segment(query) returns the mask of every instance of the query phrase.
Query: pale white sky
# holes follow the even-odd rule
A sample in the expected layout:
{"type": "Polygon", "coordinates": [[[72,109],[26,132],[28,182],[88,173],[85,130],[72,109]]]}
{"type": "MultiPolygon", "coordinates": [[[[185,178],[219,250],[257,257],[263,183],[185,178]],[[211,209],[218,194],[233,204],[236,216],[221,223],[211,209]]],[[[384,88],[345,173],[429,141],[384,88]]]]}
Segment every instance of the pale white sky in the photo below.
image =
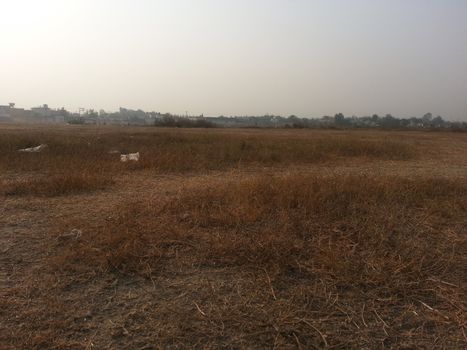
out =
{"type": "Polygon", "coordinates": [[[399,116],[422,115],[429,111],[450,119],[467,120],[467,0],[145,0],[0,0],[0,104],[11,102],[26,108],[45,103],[74,110],[80,107],[113,110],[123,107],[166,112],[214,115],[272,114],[308,116],[319,116],[341,112],[347,115],[391,114],[399,116]]]}

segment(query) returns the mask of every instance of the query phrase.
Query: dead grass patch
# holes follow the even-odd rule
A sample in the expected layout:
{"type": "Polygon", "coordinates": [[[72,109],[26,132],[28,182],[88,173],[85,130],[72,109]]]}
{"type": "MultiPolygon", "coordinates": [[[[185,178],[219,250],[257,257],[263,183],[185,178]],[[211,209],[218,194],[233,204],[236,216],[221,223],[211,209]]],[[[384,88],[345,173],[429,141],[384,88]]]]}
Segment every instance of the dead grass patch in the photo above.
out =
{"type": "Polygon", "coordinates": [[[190,133],[170,130],[129,134],[121,131],[81,134],[75,134],[70,131],[57,134],[52,131],[48,132],[24,131],[20,134],[8,133],[0,136],[0,167],[3,171],[59,173],[72,169],[88,169],[92,171],[101,170],[114,173],[120,173],[130,170],[147,169],[160,173],[177,173],[223,169],[255,165],[274,166],[321,162],[356,157],[383,160],[407,160],[417,158],[417,148],[401,139],[393,140],[386,137],[381,139],[367,138],[351,133],[312,135],[307,138],[301,137],[295,138],[293,134],[285,137],[271,133],[244,135],[234,132],[222,134],[205,130],[195,133],[190,133]],[[120,164],[118,154],[109,154],[110,150],[124,153],[141,152],[141,161],[133,164],[120,164]],[[18,149],[37,145],[43,143],[49,146],[46,150],[40,153],[17,153],[18,149]]]}
{"type": "Polygon", "coordinates": [[[37,196],[52,197],[66,195],[86,193],[98,190],[103,190],[114,183],[110,175],[99,174],[90,174],[85,172],[77,173],[68,173],[28,179],[9,182],[4,182],[0,187],[0,192],[7,196],[37,196]]]}
{"type": "MultiPolygon", "coordinates": [[[[409,177],[296,175],[247,177],[238,182],[230,173],[224,182],[200,175],[174,195],[177,177],[159,177],[171,185],[168,195],[161,184],[157,189],[142,186],[140,197],[129,200],[137,186],[87,202],[87,196],[77,200],[31,201],[27,197],[8,200],[6,236],[8,243],[0,259],[5,268],[5,287],[0,290],[0,344],[7,349],[174,348],[372,349],[377,348],[400,349],[436,348],[457,349],[465,347],[466,301],[465,257],[467,196],[464,178],[456,183],[456,171],[446,173],[455,180],[417,178],[409,173],[409,177]],[[14,216],[24,215],[25,210],[40,211],[31,217],[42,221],[38,225],[14,216]],[[114,209],[121,197],[123,203],[114,209]]],[[[0,171],[7,171],[8,186],[33,176],[39,182],[10,187],[11,195],[47,196],[92,191],[102,187],[92,184],[118,176],[143,169],[149,174],[199,172],[257,166],[283,167],[331,162],[336,174],[348,171],[347,164],[359,169],[353,160],[433,160],[425,155],[452,153],[447,165],[463,155],[450,134],[409,136],[397,133],[269,131],[152,131],[148,129],[74,129],[70,130],[25,131],[0,135],[0,171]],[[117,154],[107,153],[116,149],[124,153],[140,151],[142,157],[139,163],[121,164],[117,154]],[[43,143],[50,145],[42,154],[19,154],[16,149],[43,143]],[[84,178],[70,181],[76,173],[84,178]],[[64,175],[48,184],[42,182],[64,175]],[[92,183],[85,190],[81,183],[92,183]]],[[[389,163],[358,162],[377,173],[389,163]]],[[[408,162],[407,171],[421,165],[408,162]]],[[[153,179],[138,184],[155,184],[153,179]]]]}
{"type": "Polygon", "coordinates": [[[57,243],[47,263],[55,284],[62,290],[108,276],[143,276],[155,286],[171,286],[180,278],[179,296],[165,301],[154,301],[149,304],[131,304],[134,311],[123,327],[129,333],[135,332],[163,347],[219,347],[256,348],[276,346],[287,348],[370,348],[433,347],[460,348],[465,342],[462,331],[465,318],[465,271],[464,260],[467,188],[455,181],[435,179],[415,180],[397,177],[368,178],[356,176],[328,177],[292,175],[284,177],[264,177],[182,192],[177,198],[167,203],[139,202],[123,206],[114,217],[100,227],[88,228],[81,238],[57,243]]]}

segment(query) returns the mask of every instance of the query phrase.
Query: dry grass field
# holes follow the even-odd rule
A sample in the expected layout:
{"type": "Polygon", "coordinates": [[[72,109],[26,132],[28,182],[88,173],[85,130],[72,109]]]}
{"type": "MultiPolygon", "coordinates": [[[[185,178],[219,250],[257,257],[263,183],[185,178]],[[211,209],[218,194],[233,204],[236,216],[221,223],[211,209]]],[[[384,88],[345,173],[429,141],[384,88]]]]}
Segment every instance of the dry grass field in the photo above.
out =
{"type": "Polygon", "coordinates": [[[466,349],[467,303],[467,133],[401,131],[170,129],[80,126],[57,127],[0,125],[0,349],[449,349],[466,349]],[[142,155],[138,163],[120,163],[118,153],[138,152],[142,155]],[[49,146],[42,153],[21,153],[16,150],[45,143],[49,146]]]}

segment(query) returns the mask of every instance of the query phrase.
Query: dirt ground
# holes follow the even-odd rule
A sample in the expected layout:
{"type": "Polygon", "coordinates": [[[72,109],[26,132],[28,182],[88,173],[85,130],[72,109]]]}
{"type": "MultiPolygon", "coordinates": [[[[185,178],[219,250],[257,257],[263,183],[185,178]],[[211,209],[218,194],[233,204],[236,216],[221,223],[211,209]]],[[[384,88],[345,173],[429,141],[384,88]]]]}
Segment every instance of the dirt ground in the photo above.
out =
{"type": "MultiPolygon", "coordinates": [[[[194,266],[190,269],[174,266],[171,275],[163,274],[150,279],[136,275],[108,274],[90,281],[88,275],[84,284],[62,285],[58,274],[55,281],[62,291],[61,295],[42,295],[34,282],[44,277],[44,271],[50,248],[65,232],[58,231],[64,227],[82,229],[90,224],[101,225],[115,214],[115,210],[120,204],[131,200],[164,202],[190,188],[208,188],[214,184],[245,179],[263,174],[273,176],[287,173],[361,175],[372,177],[379,175],[394,175],[412,178],[448,178],[467,185],[467,134],[438,132],[374,131],[358,131],[363,134],[391,136],[420,144],[424,151],[419,158],[407,161],[394,161],[359,159],[340,159],[319,164],[268,167],[256,166],[183,174],[158,174],[145,170],[118,175],[115,179],[116,183],[108,189],[90,193],[47,198],[30,196],[0,196],[0,297],[7,309],[0,310],[0,349],[33,348],[120,349],[185,348],[249,348],[253,347],[266,348],[309,348],[311,343],[314,348],[358,348],[363,344],[358,341],[367,331],[364,325],[373,322],[386,322],[375,317],[374,321],[340,312],[349,340],[348,344],[332,342],[332,335],[310,326],[307,332],[316,340],[305,346],[292,334],[289,342],[277,328],[277,335],[272,342],[265,334],[270,330],[265,327],[264,343],[256,343],[263,335],[249,334],[248,328],[238,333],[228,330],[234,321],[225,320],[224,338],[205,332],[206,327],[223,327],[218,322],[210,322],[209,318],[219,304],[228,303],[246,290],[249,283],[263,285],[269,290],[268,273],[241,280],[239,276],[251,274],[238,268],[231,269],[194,266]],[[176,315],[181,324],[163,325],[168,314],[176,315]],[[61,308],[53,309],[54,303],[66,306],[66,312],[61,308]],[[150,332],[144,327],[148,323],[152,324],[150,332]],[[160,317],[148,316],[148,310],[160,317]],[[171,342],[161,341],[169,337],[171,342]],[[183,334],[190,337],[189,343],[183,334]]],[[[314,137],[314,133],[324,136],[327,131],[274,131],[238,130],[239,134],[275,133],[279,137],[314,137]]],[[[378,348],[418,348],[417,344],[384,342],[384,334],[377,334],[374,339],[382,339],[378,348]]],[[[422,346],[462,348],[467,345],[465,338],[454,344],[427,343],[422,346]]],[[[0,132],[19,132],[22,126],[0,126],[0,132]]],[[[0,173],[0,180],[9,181],[24,174],[0,173]]],[[[282,317],[277,315],[263,315],[274,330],[274,317],[282,317]]],[[[422,305],[417,305],[416,313],[433,312],[422,305]]],[[[460,320],[465,319],[465,309],[459,311],[460,320]]],[[[381,327],[391,334],[391,325],[381,327]]],[[[147,131],[131,128],[132,133],[147,131]]],[[[220,130],[211,132],[221,133],[233,131],[220,130]]],[[[280,303],[273,297],[269,303],[280,303]]],[[[112,132],[102,127],[99,132],[112,132]]],[[[92,132],[83,127],[80,132],[92,132]]],[[[368,344],[366,348],[373,348],[375,344],[368,344]]],[[[256,307],[260,314],[261,302],[256,307]]],[[[251,295],[252,303],[258,302],[251,295]]],[[[202,132],[190,130],[186,133],[202,132]]]]}

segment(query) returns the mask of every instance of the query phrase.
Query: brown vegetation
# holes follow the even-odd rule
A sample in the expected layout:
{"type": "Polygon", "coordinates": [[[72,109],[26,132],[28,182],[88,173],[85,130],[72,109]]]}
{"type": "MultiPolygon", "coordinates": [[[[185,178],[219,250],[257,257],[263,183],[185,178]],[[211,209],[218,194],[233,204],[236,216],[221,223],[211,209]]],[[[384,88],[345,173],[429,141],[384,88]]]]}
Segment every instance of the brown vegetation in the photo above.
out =
{"type": "MultiPolygon", "coordinates": [[[[95,158],[103,170],[95,175],[100,179],[107,177],[126,187],[134,180],[136,192],[123,193],[115,187],[92,194],[85,194],[79,206],[66,201],[66,196],[53,199],[57,204],[68,203],[46,227],[40,243],[33,246],[33,235],[10,249],[35,262],[15,280],[15,264],[25,265],[8,251],[5,260],[10,266],[8,283],[0,302],[1,342],[11,349],[194,348],[374,349],[463,348],[466,344],[465,248],[467,244],[467,182],[465,178],[437,176],[423,168],[425,176],[416,176],[411,172],[382,174],[377,162],[400,159],[399,166],[422,158],[423,142],[396,138],[384,142],[385,137],[344,133],[311,135],[291,132],[292,137],[271,133],[258,134],[180,133],[172,131],[162,135],[142,132],[132,137],[143,157],[142,164],[121,164],[106,153],[89,150],[80,157],[95,158]],[[307,172],[297,166],[327,164],[332,162],[334,170],[307,172]],[[344,165],[350,160],[364,160],[369,172],[358,166],[353,174],[344,165]],[[154,177],[150,183],[151,174],[189,171],[203,175],[154,177]],[[248,172],[207,174],[206,170],[230,168],[245,168],[248,172]],[[275,166],[265,175],[252,165],[275,166]],[[160,136],[168,144],[157,149],[152,142],[160,136]],[[234,150],[229,160],[219,164],[226,149],[234,150]],[[160,154],[166,154],[173,164],[161,161],[160,154]],[[263,156],[272,149],[279,159],[263,156]],[[201,166],[191,160],[200,154],[201,166]],[[241,152],[243,142],[253,148],[241,152]],[[79,210],[79,215],[66,215],[67,211],[79,210]]],[[[10,171],[35,168],[45,172],[43,163],[34,163],[34,156],[41,156],[48,165],[56,158],[60,164],[59,149],[51,144],[48,153],[30,155],[31,163],[1,164],[10,171]]],[[[102,151],[120,145],[116,141],[125,134],[108,134],[102,151]]],[[[51,195],[54,190],[37,185],[25,188],[33,195],[51,195]]],[[[98,167],[83,159],[84,179],[98,167]]],[[[23,207],[22,197],[6,196],[6,200],[23,207]]],[[[49,198],[37,199],[38,203],[53,208],[49,198]]],[[[69,184],[52,188],[73,188],[69,184]]],[[[63,142],[56,134],[48,136],[63,142]]]]}
{"type": "Polygon", "coordinates": [[[392,140],[387,136],[370,138],[346,132],[333,134],[293,138],[274,134],[244,134],[232,132],[226,133],[212,131],[188,132],[173,130],[168,131],[138,132],[132,134],[118,130],[110,133],[86,134],[70,131],[60,134],[26,131],[2,135],[0,139],[0,168],[4,171],[38,171],[50,173],[74,170],[88,171],[92,173],[105,171],[120,172],[130,169],[147,169],[160,173],[186,172],[222,169],[255,165],[271,166],[315,163],[349,157],[360,157],[385,160],[408,160],[416,157],[417,150],[402,139],[392,140]],[[141,161],[137,164],[119,164],[119,152],[128,153],[141,152],[141,161]],[[37,145],[43,143],[50,147],[42,153],[17,153],[18,149],[37,145]],[[115,154],[108,153],[115,150],[115,154]]]}
{"type": "Polygon", "coordinates": [[[11,182],[5,182],[0,185],[0,193],[9,196],[22,196],[26,195],[43,196],[58,196],[63,195],[84,193],[96,190],[104,189],[113,183],[111,174],[105,174],[99,175],[88,172],[78,173],[68,172],[63,174],[19,180],[11,182]]]}

